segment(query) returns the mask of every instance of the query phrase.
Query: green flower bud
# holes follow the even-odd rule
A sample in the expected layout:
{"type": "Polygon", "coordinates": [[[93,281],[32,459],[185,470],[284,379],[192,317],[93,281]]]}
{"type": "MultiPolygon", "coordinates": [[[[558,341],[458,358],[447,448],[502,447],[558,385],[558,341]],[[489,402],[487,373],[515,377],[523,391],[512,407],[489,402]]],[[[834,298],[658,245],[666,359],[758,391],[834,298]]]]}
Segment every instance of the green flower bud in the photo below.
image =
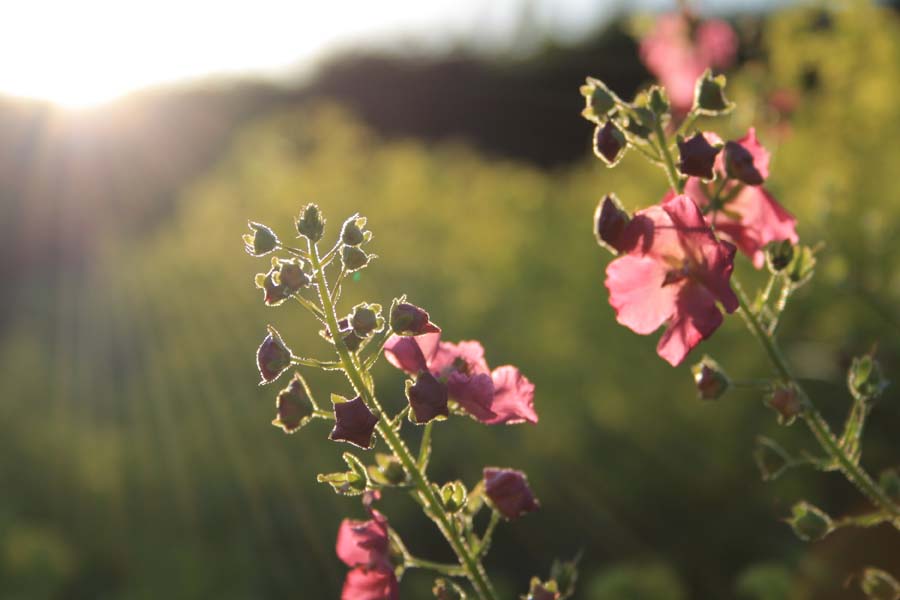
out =
{"type": "Polygon", "coordinates": [[[816,259],[812,249],[807,246],[797,246],[794,250],[794,255],[791,262],[786,269],[786,273],[791,282],[798,286],[802,285],[808,281],[813,275],[816,263],[816,259]]]}
{"type": "Polygon", "coordinates": [[[296,227],[299,235],[305,237],[312,243],[318,242],[323,237],[324,231],[325,221],[317,205],[310,203],[304,207],[296,221],[296,227]]]}
{"type": "Polygon", "coordinates": [[[788,267],[792,261],[794,256],[794,247],[790,240],[784,240],[779,242],[773,242],[769,244],[766,249],[766,259],[769,270],[773,273],[779,273],[788,267]]]}
{"type": "Polygon", "coordinates": [[[648,106],[659,118],[666,114],[667,114],[670,108],[670,103],[664,90],[658,86],[652,86],[649,91],[649,97],[648,106]]]}
{"type": "Polygon", "coordinates": [[[860,584],[861,589],[869,600],[900,600],[900,583],[894,577],[882,570],[869,567],[864,570],[862,576],[860,584]]]}
{"type": "Polygon", "coordinates": [[[347,272],[352,272],[360,270],[365,267],[374,256],[366,254],[360,247],[343,245],[341,252],[341,257],[344,268],[347,272]]]}
{"type": "Polygon", "coordinates": [[[704,73],[697,81],[695,87],[694,110],[701,114],[713,116],[725,114],[729,112],[734,108],[734,104],[728,101],[724,94],[724,90],[726,83],[725,75],[721,75],[713,77],[711,70],[707,69],[704,73]]]}
{"type": "Polygon", "coordinates": [[[248,225],[252,232],[251,234],[244,234],[242,238],[245,243],[245,251],[252,256],[260,257],[276,249],[279,244],[279,240],[273,231],[268,227],[262,224],[250,221],[248,225]]]}
{"type": "Polygon", "coordinates": [[[465,506],[467,495],[467,491],[465,486],[462,482],[458,481],[449,482],[440,488],[436,490],[443,506],[446,511],[452,514],[459,512],[465,506]]]}
{"type": "Polygon", "coordinates": [[[589,77],[588,76],[586,85],[581,86],[580,90],[581,94],[585,97],[586,105],[581,115],[588,120],[598,124],[603,119],[621,102],[618,98],[602,81],[589,77]]]}
{"type": "Polygon", "coordinates": [[[406,473],[398,459],[392,455],[381,453],[375,453],[376,465],[372,465],[368,467],[368,472],[371,479],[377,483],[383,485],[401,485],[407,481],[406,473]]]}
{"type": "Polygon", "coordinates": [[[889,384],[883,373],[880,365],[870,353],[862,356],[854,358],[848,372],[848,386],[852,395],[856,398],[861,398],[869,400],[873,400],[880,396],[889,384]]]}
{"type": "Polygon", "coordinates": [[[794,505],[792,509],[792,515],[787,521],[791,526],[796,534],[801,540],[808,541],[816,541],[828,535],[833,529],[833,523],[830,517],[823,511],[807,502],[803,501],[794,505]]]}

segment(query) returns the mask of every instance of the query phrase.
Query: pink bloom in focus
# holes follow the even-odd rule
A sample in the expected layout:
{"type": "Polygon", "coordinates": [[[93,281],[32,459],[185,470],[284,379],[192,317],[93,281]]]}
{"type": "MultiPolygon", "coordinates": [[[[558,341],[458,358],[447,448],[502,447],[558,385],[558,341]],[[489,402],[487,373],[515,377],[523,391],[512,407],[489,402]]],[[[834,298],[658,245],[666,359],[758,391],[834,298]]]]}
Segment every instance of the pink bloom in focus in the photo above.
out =
{"type": "Polygon", "coordinates": [[[724,69],[732,64],[736,56],[738,41],[733,29],[724,21],[712,19],[699,24],[694,31],[692,40],[690,23],[685,15],[678,13],[665,15],[658,19],[654,31],[640,42],[640,56],[647,68],[666,89],[674,111],[683,114],[687,113],[693,104],[695,82],[707,68],[724,69]]]}
{"type": "Polygon", "coordinates": [[[534,386],[513,366],[503,366],[491,371],[484,358],[484,349],[478,341],[462,341],[457,344],[440,341],[440,333],[430,333],[414,337],[404,337],[393,335],[384,346],[385,356],[391,364],[409,374],[417,374],[421,371],[427,371],[446,387],[450,398],[454,400],[473,417],[486,424],[511,424],[525,422],[537,423],[538,418],[533,405],[534,386]]]}
{"type": "Polygon", "coordinates": [[[353,568],[347,575],[341,596],[341,600],[398,600],[398,583],[389,558],[389,543],[387,519],[377,511],[370,508],[372,519],[365,521],[344,520],[339,529],[336,545],[336,553],[343,562],[353,568]]]}
{"type": "Polygon", "coordinates": [[[730,286],[735,248],[732,244],[717,240],[705,221],[697,205],[686,195],[680,195],[636,213],[625,233],[630,251],[611,262],[607,268],[606,286],[610,293],[610,303],[615,310],[618,322],[643,335],[650,334],[665,323],[666,330],[658,344],[656,352],[673,366],[680,364],[692,348],[711,335],[724,320],[716,302],[720,302],[729,314],[737,309],[738,301],[730,286]]]}

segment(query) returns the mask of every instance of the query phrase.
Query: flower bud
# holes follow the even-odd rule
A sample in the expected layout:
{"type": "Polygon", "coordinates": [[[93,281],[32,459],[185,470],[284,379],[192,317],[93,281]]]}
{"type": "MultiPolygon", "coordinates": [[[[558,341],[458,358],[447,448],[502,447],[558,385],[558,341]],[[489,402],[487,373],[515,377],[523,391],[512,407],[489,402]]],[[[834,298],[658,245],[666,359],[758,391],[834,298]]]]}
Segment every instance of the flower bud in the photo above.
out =
{"type": "Polygon", "coordinates": [[[589,77],[588,76],[586,85],[581,86],[580,91],[585,98],[587,104],[582,112],[583,117],[593,122],[598,123],[616,107],[619,100],[617,96],[612,92],[608,88],[602,81],[589,77]]]}
{"type": "Polygon", "coordinates": [[[771,272],[776,274],[782,271],[790,265],[794,255],[794,247],[790,240],[784,240],[770,243],[766,248],[766,258],[767,264],[771,272]]]}
{"type": "Polygon", "coordinates": [[[886,389],[889,383],[883,374],[880,364],[870,353],[862,356],[854,358],[848,372],[848,386],[854,398],[861,398],[874,401],[886,389]]]}
{"type": "Polygon", "coordinates": [[[316,243],[323,237],[324,231],[325,221],[317,205],[311,203],[303,207],[299,216],[296,221],[296,227],[299,235],[305,237],[312,243],[316,243]]]}
{"type": "Polygon", "coordinates": [[[287,386],[276,395],[276,418],[272,421],[273,425],[279,427],[286,433],[292,434],[308,423],[312,416],[314,408],[307,386],[301,375],[295,372],[294,376],[287,386]]]}
{"type": "Polygon", "coordinates": [[[438,496],[444,509],[449,513],[454,514],[460,511],[466,504],[467,491],[465,486],[462,482],[457,480],[445,484],[437,490],[438,496]]]}
{"type": "Polygon", "coordinates": [[[297,259],[283,260],[279,259],[277,265],[273,264],[274,271],[273,276],[273,281],[277,284],[283,286],[292,294],[297,292],[310,285],[311,280],[309,276],[303,269],[303,263],[297,259]]]}
{"type": "Polygon", "coordinates": [[[778,413],[778,420],[781,425],[790,425],[802,411],[803,407],[796,390],[792,385],[787,386],[779,386],[775,388],[768,400],[768,406],[778,413]]]}
{"type": "Polygon", "coordinates": [[[804,245],[800,245],[794,248],[793,259],[785,271],[791,282],[797,286],[803,285],[811,278],[815,271],[816,261],[815,255],[810,247],[804,245]]]}
{"type": "Polygon", "coordinates": [[[727,391],[730,385],[730,381],[722,368],[714,360],[705,355],[700,362],[696,364],[691,368],[698,394],[698,398],[702,400],[717,400],[727,391]]]}
{"type": "Polygon", "coordinates": [[[748,185],[755,186],[761,185],[764,181],[763,175],[755,166],[752,153],[742,145],[733,141],[727,141],[724,147],[724,164],[727,175],[748,185]]]}
{"type": "Polygon", "coordinates": [[[627,143],[624,135],[611,120],[607,120],[605,124],[596,128],[593,148],[596,155],[603,160],[605,164],[609,167],[615,166],[621,158],[627,143]]]}
{"type": "Polygon", "coordinates": [[[864,570],[861,578],[860,585],[861,589],[869,600],[900,600],[900,583],[896,579],[886,572],[879,569],[869,567],[864,570]]]}
{"type": "Polygon", "coordinates": [[[262,379],[260,385],[274,381],[291,365],[292,352],[284,343],[281,337],[273,326],[268,326],[268,334],[257,350],[257,365],[262,379]]]}
{"type": "Polygon", "coordinates": [[[668,112],[670,108],[670,103],[666,94],[665,90],[658,86],[652,86],[649,91],[649,96],[647,106],[659,119],[668,112]]]}
{"type": "Polygon", "coordinates": [[[623,233],[630,220],[628,213],[623,209],[620,202],[614,194],[609,194],[598,204],[594,214],[594,232],[597,243],[615,254],[623,250],[624,246],[623,233]]]}
{"type": "Polygon", "coordinates": [[[251,234],[244,234],[243,239],[245,243],[245,251],[252,256],[260,257],[271,252],[277,248],[279,241],[274,232],[267,226],[252,221],[247,223],[252,232],[251,234]]]}
{"type": "Polygon", "coordinates": [[[379,418],[374,415],[359,395],[350,401],[337,395],[332,395],[332,400],[334,407],[335,425],[328,439],[335,441],[345,441],[367,450],[373,446],[373,432],[379,418]]]}
{"type": "Polygon", "coordinates": [[[712,145],[702,133],[699,132],[687,140],[678,139],[677,143],[680,157],[678,168],[681,173],[688,176],[700,177],[705,180],[711,180],[715,177],[713,169],[716,157],[722,148],[712,145]]]}
{"type": "Polygon", "coordinates": [[[380,331],[384,325],[384,321],[379,315],[381,311],[381,306],[377,304],[370,305],[365,303],[355,306],[350,317],[350,324],[357,336],[361,338],[365,338],[375,331],[380,331]]]}
{"type": "Polygon", "coordinates": [[[280,285],[275,282],[274,277],[276,271],[274,267],[267,273],[258,273],[255,278],[255,283],[256,287],[262,289],[264,293],[264,303],[268,306],[278,306],[291,296],[291,292],[284,285],[280,285]]]}
{"type": "Polygon", "coordinates": [[[384,485],[399,485],[405,483],[407,479],[406,474],[399,460],[392,455],[381,453],[376,453],[375,457],[376,463],[368,468],[369,476],[377,483],[384,485]]]}
{"type": "Polygon", "coordinates": [[[879,484],[888,496],[896,503],[900,503],[900,473],[897,469],[891,468],[881,472],[879,479],[879,484]]]}
{"type": "Polygon", "coordinates": [[[342,227],[341,236],[341,241],[348,246],[357,246],[372,239],[371,232],[362,230],[366,223],[366,219],[356,214],[345,221],[342,227]]]}
{"type": "Polygon", "coordinates": [[[341,258],[344,269],[348,272],[354,272],[360,270],[366,266],[374,255],[367,255],[360,247],[344,245],[341,251],[341,258]]]}
{"type": "Polygon", "coordinates": [[[361,495],[366,489],[368,483],[366,478],[362,477],[357,473],[351,470],[346,472],[340,472],[325,474],[319,474],[316,480],[320,483],[327,483],[332,486],[333,490],[340,495],[353,496],[361,495]]]}
{"type": "Polygon", "coordinates": [[[411,420],[418,424],[425,424],[434,419],[444,419],[449,416],[448,401],[448,389],[446,385],[438,381],[430,372],[424,370],[419,372],[414,384],[408,385],[406,392],[409,403],[412,409],[411,420]]]}
{"type": "Polygon", "coordinates": [[[552,580],[542,583],[538,577],[533,577],[530,582],[529,591],[527,595],[521,596],[522,600],[559,600],[561,596],[556,582],[552,580]]]}
{"type": "Polygon", "coordinates": [[[825,513],[818,508],[804,501],[794,504],[792,511],[792,515],[787,521],[791,526],[796,534],[801,540],[808,541],[816,541],[824,537],[833,530],[833,524],[831,518],[825,513]]]}
{"type": "Polygon", "coordinates": [[[483,475],[485,493],[494,508],[507,520],[513,520],[539,508],[539,503],[533,495],[524,473],[519,470],[495,468],[484,468],[483,475]]]}
{"type": "Polygon", "coordinates": [[[428,333],[440,333],[441,329],[430,321],[430,316],[425,310],[409,303],[397,303],[392,308],[390,318],[390,323],[392,331],[399,336],[416,336],[428,333]]]}
{"type": "Polygon", "coordinates": [[[701,114],[713,116],[718,115],[725,114],[731,111],[735,107],[732,103],[728,101],[724,94],[724,90],[726,83],[726,78],[722,75],[713,77],[711,70],[707,69],[704,73],[697,81],[695,85],[694,106],[694,110],[701,114]]]}

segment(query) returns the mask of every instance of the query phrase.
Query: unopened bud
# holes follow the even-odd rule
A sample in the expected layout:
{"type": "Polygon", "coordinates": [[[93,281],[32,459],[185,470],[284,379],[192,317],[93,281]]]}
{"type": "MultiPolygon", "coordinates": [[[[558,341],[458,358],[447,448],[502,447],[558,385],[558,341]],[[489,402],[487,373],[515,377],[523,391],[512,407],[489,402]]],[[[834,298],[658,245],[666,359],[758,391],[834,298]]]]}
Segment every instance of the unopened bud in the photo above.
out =
{"type": "Polygon", "coordinates": [[[610,119],[604,125],[596,127],[594,139],[594,153],[609,167],[615,166],[623,155],[627,143],[624,135],[610,119]]]}
{"type": "Polygon", "coordinates": [[[350,317],[350,324],[357,336],[364,338],[368,337],[372,332],[381,330],[384,324],[383,320],[380,316],[381,306],[377,304],[370,305],[365,303],[355,306],[350,317]]]}
{"type": "Polygon", "coordinates": [[[719,366],[717,362],[705,355],[700,362],[696,364],[691,368],[698,394],[698,398],[702,400],[717,400],[727,391],[730,385],[730,381],[723,369],[719,366]]]}
{"type": "Polygon", "coordinates": [[[649,91],[648,108],[653,111],[658,118],[668,113],[670,107],[670,103],[666,94],[665,90],[657,86],[652,86],[649,91]]]}
{"type": "Polygon", "coordinates": [[[349,496],[357,496],[362,494],[366,489],[368,483],[366,478],[351,470],[346,472],[340,472],[325,474],[318,474],[317,481],[321,483],[328,483],[337,494],[349,496]]]}
{"type": "Polygon", "coordinates": [[[273,425],[279,427],[286,433],[294,433],[309,422],[315,409],[305,382],[299,373],[295,373],[287,387],[280,391],[276,397],[276,418],[272,421],[273,425]]]}
{"type": "Polygon", "coordinates": [[[795,387],[791,385],[783,386],[779,385],[771,394],[768,400],[768,406],[778,413],[778,420],[781,425],[790,425],[799,414],[801,414],[803,407],[795,387]]]}
{"type": "Polygon", "coordinates": [[[679,139],[677,143],[680,157],[678,169],[683,175],[698,177],[707,180],[711,180],[715,177],[713,169],[716,158],[722,147],[712,145],[702,133],[698,132],[687,140],[679,139]]]}
{"type": "Polygon", "coordinates": [[[461,482],[457,480],[445,484],[437,490],[438,496],[445,510],[452,514],[458,512],[465,506],[467,494],[466,486],[461,482]]]}
{"type": "Polygon", "coordinates": [[[504,469],[487,467],[483,471],[483,477],[485,494],[495,509],[507,520],[513,520],[539,508],[539,504],[528,485],[527,478],[523,472],[512,469],[504,469]]]}
{"type": "Polygon", "coordinates": [[[791,282],[798,286],[804,284],[811,278],[815,271],[816,261],[815,255],[810,247],[803,245],[795,246],[793,258],[791,262],[785,271],[791,282]]]}
{"type": "Polygon", "coordinates": [[[357,246],[370,240],[372,236],[370,232],[363,230],[367,220],[357,214],[352,216],[343,223],[341,234],[341,241],[345,244],[351,246],[357,246]]]}
{"type": "Polygon", "coordinates": [[[816,541],[823,538],[833,530],[833,524],[831,518],[823,511],[807,502],[803,501],[794,505],[792,509],[792,515],[787,521],[791,526],[796,534],[801,540],[808,541],[816,541]]]}
{"type": "Polygon", "coordinates": [[[533,577],[530,583],[528,595],[521,596],[522,600],[558,600],[561,596],[558,586],[556,581],[551,580],[543,583],[538,577],[533,577]]]}
{"type": "Polygon", "coordinates": [[[262,379],[260,384],[270,383],[278,378],[291,364],[292,352],[284,343],[281,337],[273,326],[268,326],[268,334],[259,347],[257,351],[257,365],[262,379]]]}
{"type": "Polygon", "coordinates": [[[782,271],[790,265],[794,255],[794,247],[790,240],[785,240],[770,243],[766,248],[766,261],[771,272],[778,273],[782,271]]]}
{"type": "Polygon", "coordinates": [[[616,107],[619,100],[617,96],[612,92],[608,88],[602,81],[589,77],[588,76],[586,85],[581,86],[580,91],[585,98],[586,104],[582,114],[588,120],[598,123],[603,119],[616,107]]]}
{"type": "Polygon", "coordinates": [[[256,274],[255,283],[256,287],[262,289],[264,293],[264,303],[268,306],[278,306],[291,296],[291,293],[286,286],[277,284],[273,278],[277,270],[273,267],[269,272],[256,274]]]}
{"type": "Polygon", "coordinates": [[[731,111],[734,107],[733,103],[729,102],[724,94],[724,90],[726,83],[726,79],[723,75],[713,76],[711,70],[707,69],[704,73],[697,81],[695,85],[694,110],[701,114],[713,116],[718,115],[725,114],[731,111]]]}
{"type": "Polygon", "coordinates": [[[425,310],[409,303],[397,303],[392,308],[390,318],[390,325],[393,332],[398,335],[403,336],[416,336],[428,333],[440,333],[441,329],[430,321],[430,316],[425,310]]]}
{"type": "Polygon", "coordinates": [[[624,249],[623,234],[630,220],[628,213],[623,209],[621,204],[614,194],[609,194],[598,204],[594,214],[594,232],[597,242],[615,255],[624,249]]]}
{"type": "Polygon", "coordinates": [[[343,245],[341,253],[341,257],[344,268],[347,272],[354,272],[360,270],[366,266],[374,255],[369,255],[360,248],[355,246],[343,245]]]}
{"type": "Polygon", "coordinates": [[[884,375],[879,362],[878,363],[870,353],[862,356],[854,358],[848,372],[848,387],[855,398],[863,398],[869,400],[873,400],[880,396],[887,387],[889,383],[884,375]]]}
{"type": "Polygon", "coordinates": [[[291,293],[295,293],[310,285],[311,280],[308,274],[304,271],[302,262],[296,259],[289,260],[279,260],[275,267],[275,271],[273,277],[274,282],[285,287],[291,293]]]}
{"type": "Polygon", "coordinates": [[[738,180],[748,185],[755,186],[761,185],[764,181],[764,177],[754,164],[754,159],[752,153],[742,145],[733,141],[729,141],[725,143],[723,156],[725,169],[728,176],[738,180]]]}
{"type": "Polygon", "coordinates": [[[390,454],[376,453],[375,457],[376,463],[368,468],[369,475],[375,482],[384,485],[399,485],[405,482],[407,478],[401,463],[397,458],[390,454]]]}
{"type": "Polygon", "coordinates": [[[869,567],[864,570],[861,578],[860,585],[861,589],[869,600],[900,600],[900,583],[893,576],[882,570],[869,567]]]}
{"type": "Polygon", "coordinates": [[[274,232],[268,227],[262,224],[250,221],[248,225],[252,233],[243,235],[243,239],[245,243],[245,251],[252,256],[260,257],[276,249],[279,243],[278,239],[274,232]]]}
{"type": "Polygon", "coordinates": [[[300,215],[296,221],[296,227],[299,235],[305,237],[312,243],[316,243],[323,237],[324,231],[325,221],[317,205],[310,203],[305,206],[301,211],[300,215]]]}

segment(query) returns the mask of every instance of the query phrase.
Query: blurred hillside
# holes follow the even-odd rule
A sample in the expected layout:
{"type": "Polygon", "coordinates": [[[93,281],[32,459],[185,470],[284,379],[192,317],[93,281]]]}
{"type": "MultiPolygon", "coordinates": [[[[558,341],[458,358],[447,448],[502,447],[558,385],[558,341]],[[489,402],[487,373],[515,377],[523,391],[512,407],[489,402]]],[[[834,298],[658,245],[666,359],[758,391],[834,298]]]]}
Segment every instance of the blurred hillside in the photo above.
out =
{"type": "MultiPolygon", "coordinates": [[[[340,220],[358,210],[369,218],[378,259],[345,294],[344,309],[363,299],[384,303],[402,292],[429,309],[449,339],[482,339],[490,364],[516,363],[536,384],[541,425],[497,429],[455,419],[436,431],[435,477],[475,480],[484,462],[527,470],[544,510],[498,532],[488,566],[509,599],[533,573],[546,573],[548,556],[585,551],[581,598],[803,600],[858,597],[841,586],[849,573],[867,564],[900,571],[900,546],[885,529],[840,532],[817,545],[802,544],[779,519],[802,497],[836,514],[864,509],[857,494],[836,476],[801,472],[774,484],[761,484],[750,456],[755,435],[765,433],[793,448],[810,447],[803,430],[780,428],[751,392],[739,393],[712,407],[695,402],[687,369],[671,369],[654,355],[654,343],[615,324],[601,281],[607,258],[589,233],[589,218],[601,194],[614,190],[631,209],[658,200],[666,184],[633,154],[611,172],[589,155],[590,126],[580,118],[579,85],[587,73],[606,79],[625,97],[648,79],[622,26],[613,26],[594,41],[570,48],[548,47],[528,60],[346,58],[328,65],[302,90],[247,84],[145,93],[94,113],[68,114],[40,105],[9,101],[0,112],[0,255],[5,286],[0,311],[0,596],[12,598],[161,598],[336,597],[344,570],[332,552],[339,518],[361,515],[359,505],[314,482],[316,472],[339,469],[341,446],[327,442],[321,423],[288,437],[271,426],[274,386],[258,387],[253,354],[267,323],[275,324],[298,353],[322,356],[316,328],[297,310],[264,308],[252,277],[267,264],[243,255],[240,239],[249,218],[270,224],[286,237],[300,203],[320,202],[334,236],[340,220]]],[[[745,61],[729,81],[741,109],[718,125],[735,136],[755,122],[774,155],[771,189],[798,218],[804,241],[828,240],[815,284],[799,294],[783,326],[787,351],[816,391],[817,401],[837,422],[847,406],[842,374],[849,358],[876,343],[893,380],[899,379],[900,332],[900,185],[896,178],[900,129],[900,27],[895,14],[872,6],[834,12],[789,10],[741,27],[745,61]],[[771,93],[789,92],[797,107],[788,118],[772,107],[771,93]]],[[[897,462],[900,403],[892,387],[867,432],[866,461],[874,472],[897,462]]],[[[766,367],[737,319],[731,319],[705,348],[738,377],[753,377],[766,367]]],[[[385,510],[418,553],[446,559],[444,546],[402,496],[385,498],[385,510]]],[[[404,389],[398,373],[381,364],[376,376],[385,404],[397,409],[404,389]]],[[[347,384],[317,373],[309,379],[320,401],[347,384]]],[[[407,598],[427,598],[428,579],[411,572],[407,598]]]]}

